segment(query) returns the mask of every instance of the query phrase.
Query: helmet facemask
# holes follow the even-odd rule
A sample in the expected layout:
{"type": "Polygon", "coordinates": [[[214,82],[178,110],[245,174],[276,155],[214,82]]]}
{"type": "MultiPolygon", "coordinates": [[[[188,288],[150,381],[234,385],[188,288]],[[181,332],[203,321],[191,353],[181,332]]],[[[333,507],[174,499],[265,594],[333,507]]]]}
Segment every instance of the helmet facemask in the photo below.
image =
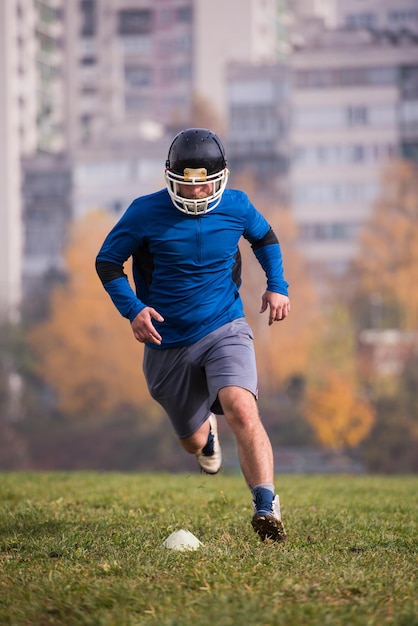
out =
{"type": "Polygon", "coordinates": [[[207,129],[191,128],[180,132],[173,140],[170,147],[166,163],[165,176],[168,192],[175,207],[182,212],[191,215],[201,215],[213,210],[218,206],[227,183],[229,172],[226,166],[224,149],[221,141],[217,135],[207,129]],[[205,197],[186,197],[195,195],[186,188],[200,186],[199,194],[205,197]]]}
{"type": "Polygon", "coordinates": [[[182,212],[193,215],[197,215],[210,212],[218,206],[227,183],[229,172],[227,168],[208,176],[206,168],[185,168],[183,176],[170,171],[167,167],[165,174],[168,192],[175,207],[182,212]],[[201,184],[210,185],[212,190],[210,193],[203,198],[189,198],[181,194],[181,187],[188,186],[193,187],[201,184]]]}

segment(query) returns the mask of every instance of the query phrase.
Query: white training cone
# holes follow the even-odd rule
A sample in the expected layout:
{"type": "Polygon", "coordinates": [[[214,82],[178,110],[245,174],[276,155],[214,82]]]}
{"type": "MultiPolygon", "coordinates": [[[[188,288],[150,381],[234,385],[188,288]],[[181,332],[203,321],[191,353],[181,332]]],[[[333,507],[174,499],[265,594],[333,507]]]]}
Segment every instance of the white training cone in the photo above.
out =
{"type": "Polygon", "coordinates": [[[202,544],[191,532],[186,530],[181,529],[172,533],[171,533],[167,539],[163,542],[162,546],[170,549],[182,551],[187,550],[195,550],[199,548],[202,544]]]}

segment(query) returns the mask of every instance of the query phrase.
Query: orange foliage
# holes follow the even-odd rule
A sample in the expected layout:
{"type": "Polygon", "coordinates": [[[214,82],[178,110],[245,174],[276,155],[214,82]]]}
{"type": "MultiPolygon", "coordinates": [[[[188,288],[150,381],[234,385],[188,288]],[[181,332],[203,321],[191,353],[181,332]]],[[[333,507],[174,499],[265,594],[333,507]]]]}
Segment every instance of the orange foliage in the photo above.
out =
{"type": "Polygon", "coordinates": [[[309,359],[310,346],[316,330],[317,303],[315,291],[309,281],[304,263],[295,246],[296,229],[288,211],[276,207],[263,207],[262,203],[258,203],[257,207],[265,215],[279,239],[282,248],[285,276],[290,285],[289,290],[291,309],[290,315],[284,320],[268,326],[268,313],[259,314],[261,298],[266,286],[264,274],[255,258],[249,245],[244,242],[240,245],[243,261],[243,283],[242,292],[247,319],[254,331],[259,377],[263,387],[272,391],[290,377],[305,372],[309,359]]]}
{"type": "Polygon", "coordinates": [[[59,407],[64,413],[74,416],[90,413],[108,414],[124,405],[139,406],[148,395],[142,372],[142,354],[143,346],[134,339],[129,322],[121,317],[105,292],[95,271],[95,257],[105,236],[112,226],[111,217],[99,211],[91,213],[73,225],[66,257],[68,276],[66,284],[56,287],[52,293],[49,319],[32,329],[29,336],[29,341],[37,357],[38,371],[42,378],[55,390],[59,407]]]}
{"type": "Polygon", "coordinates": [[[415,330],[418,325],[418,291],[416,287],[418,281],[418,166],[405,162],[400,162],[385,171],[382,182],[383,186],[382,194],[375,206],[374,211],[361,236],[361,246],[356,265],[360,286],[366,293],[379,293],[383,301],[391,301],[396,303],[400,313],[401,323],[404,330],[415,330]]]}
{"type": "Polygon", "coordinates": [[[322,386],[308,389],[306,399],[306,407],[305,414],[308,421],[314,429],[320,443],[328,447],[339,449],[357,446],[369,433],[374,422],[374,412],[370,404],[357,396],[354,384],[349,378],[345,377],[334,371],[328,371],[322,386]]]}

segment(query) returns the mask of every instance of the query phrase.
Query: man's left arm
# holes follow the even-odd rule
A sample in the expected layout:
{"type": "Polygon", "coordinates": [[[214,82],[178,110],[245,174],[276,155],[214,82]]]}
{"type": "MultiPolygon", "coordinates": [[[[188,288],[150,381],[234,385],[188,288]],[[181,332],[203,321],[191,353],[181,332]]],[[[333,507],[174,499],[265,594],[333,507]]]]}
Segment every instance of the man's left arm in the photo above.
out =
{"type": "Polygon", "coordinates": [[[269,309],[269,326],[275,321],[281,321],[290,313],[290,303],[288,295],[288,284],[284,277],[282,254],[280,245],[277,237],[271,227],[270,227],[264,236],[251,242],[252,249],[255,255],[266,275],[267,281],[267,289],[263,295],[260,313],[262,313],[269,309]]]}

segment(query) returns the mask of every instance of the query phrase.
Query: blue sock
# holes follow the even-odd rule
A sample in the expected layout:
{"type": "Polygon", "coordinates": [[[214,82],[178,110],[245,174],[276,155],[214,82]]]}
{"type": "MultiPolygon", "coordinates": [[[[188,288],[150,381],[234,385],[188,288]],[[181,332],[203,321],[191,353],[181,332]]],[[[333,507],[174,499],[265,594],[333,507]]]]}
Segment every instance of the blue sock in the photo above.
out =
{"type": "Polygon", "coordinates": [[[270,511],[272,507],[272,503],[275,496],[274,491],[274,485],[270,484],[260,484],[250,488],[252,492],[257,511],[263,510],[270,511]]]}
{"type": "Polygon", "coordinates": [[[212,456],[214,453],[214,436],[211,431],[209,433],[207,442],[205,445],[202,450],[203,455],[206,456],[212,456]]]}

